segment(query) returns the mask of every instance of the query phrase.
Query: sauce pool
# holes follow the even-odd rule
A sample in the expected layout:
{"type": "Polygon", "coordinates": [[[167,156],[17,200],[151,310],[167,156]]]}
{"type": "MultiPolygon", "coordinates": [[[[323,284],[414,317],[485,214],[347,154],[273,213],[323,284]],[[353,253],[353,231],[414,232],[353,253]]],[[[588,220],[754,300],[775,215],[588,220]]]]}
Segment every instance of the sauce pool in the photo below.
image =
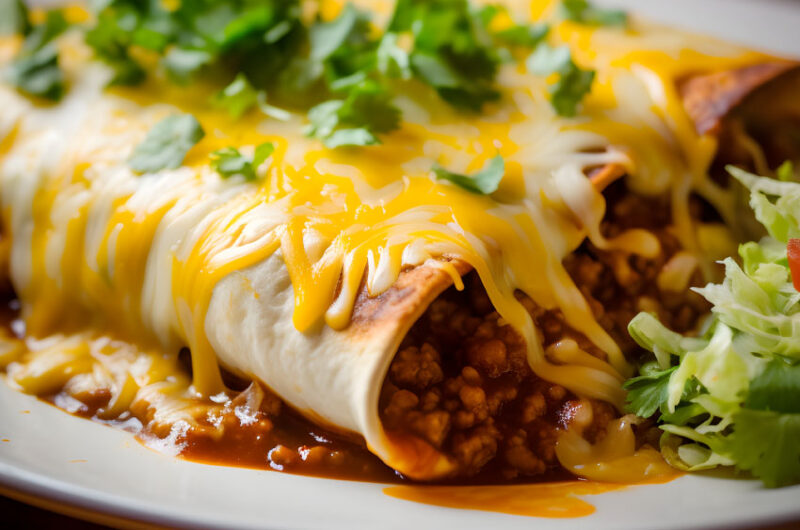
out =
{"type": "Polygon", "coordinates": [[[595,512],[595,506],[577,496],[582,495],[594,495],[624,489],[627,485],[582,481],[527,484],[504,486],[393,486],[384,488],[384,493],[390,497],[425,504],[451,508],[490,511],[522,516],[554,518],[575,518],[588,516],[595,512]]]}
{"type": "Polygon", "coordinates": [[[430,505],[450,508],[488,511],[528,517],[555,518],[579,518],[593,514],[596,510],[594,506],[578,496],[594,495],[623,490],[632,486],[670,482],[683,474],[676,471],[675,473],[637,484],[621,484],[579,480],[556,482],[494,486],[481,485],[459,486],[441,486],[409,485],[389,486],[383,489],[384,494],[394,498],[430,505]]]}

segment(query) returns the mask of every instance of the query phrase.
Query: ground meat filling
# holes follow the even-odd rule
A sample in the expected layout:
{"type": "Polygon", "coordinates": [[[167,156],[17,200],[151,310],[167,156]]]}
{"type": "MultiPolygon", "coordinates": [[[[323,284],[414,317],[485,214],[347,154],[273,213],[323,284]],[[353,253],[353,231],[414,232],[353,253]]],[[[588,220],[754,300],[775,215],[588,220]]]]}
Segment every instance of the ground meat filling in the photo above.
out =
{"type": "MultiPolygon", "coordinates": [[[[392,363],[381,393],[380,411],[384,426],[390,432],[412,433],[451,457],[458,465],[457,475],[498,474],[506,480],[545,474],[558,468],[554,446],[560,430],[565,428],[578,399],[564,388],[540,379],[529,369],[523,340],[512,328],[501,324],[476,274],[472,273],[465,278],[466,290],[459,292],[452,288],[439,297],[408,333],[392,363]]],[[[628,356],[638,351],[625,330],[629,321],[640,310],[654,311],[677,331],[689,330],[707,309],[699,295],[683,293],[675,294],[660,293],[655,280],[662,267],[680,247],[668,228],[669,210],[666,201],[642,199],[623,192],[610,211],[602,230],[610,236],[632,227],[647,228],[657,235],[663,246],[662,256],[649,260],[616,252],[600,251],[587,243],[565,261],[565,266],[588,301],[599,323],[611,334],[628,356]]],[[[602,358],[604,354],[579,333],[567,327],[561,312],[543,310],[521,294],[519,298],[532,316],[542,334],[545,346],[566,338],[574,339],[582,348],[602,358]]],[[[618,414],[606,403],[592,402],[594,421],[585,434],[590,441],[603,436],[606,423],[618,414]]],[[[692,282],[701,282],[698,274],[692,282]]]]}

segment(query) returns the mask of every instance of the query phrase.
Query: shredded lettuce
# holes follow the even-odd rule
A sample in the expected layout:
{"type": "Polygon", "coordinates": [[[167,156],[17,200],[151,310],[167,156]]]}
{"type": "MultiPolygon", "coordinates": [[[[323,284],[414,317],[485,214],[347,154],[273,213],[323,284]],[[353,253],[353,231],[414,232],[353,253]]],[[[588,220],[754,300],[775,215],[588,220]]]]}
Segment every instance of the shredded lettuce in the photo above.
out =
{"type": "Polygon", "coordinates": [[[640,313],[629,324],[629,333],[640,346],[653,353],[653,359],[640,366],[639,375],[627,381],[629,411],[643,417],[655,416],[665,434],[661,441],[662,453],[670,463],[682,469],[692,471],[724,465],[732,465],[761,479],[768,488],[800,482],[800,295],[793,285],[786,250],[788,239],[800,237],[800,183],[768,179],[731,167],[729,172],[750,191],[750,205],[769,235],[758,242],[745,243],[739,247],[740,264],[732,258],[724,259],[725,277],[721,284],[711,284],[696,290],[712,304],[712,314],[699,337],[685,337],[668,329],[650,314],[640,313]]]}

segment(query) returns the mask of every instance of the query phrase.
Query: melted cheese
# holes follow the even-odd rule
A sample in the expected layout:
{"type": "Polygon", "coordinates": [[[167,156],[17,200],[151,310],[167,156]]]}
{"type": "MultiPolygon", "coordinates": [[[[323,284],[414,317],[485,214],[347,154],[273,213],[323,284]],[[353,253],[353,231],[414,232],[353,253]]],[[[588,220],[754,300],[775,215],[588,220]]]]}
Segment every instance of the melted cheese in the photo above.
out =
{"type": "MultiPolygon", "coordinates": [[[[66,99],[54,107],[39,107],[7,87],[0,87],[0,137],[0,191],[4,227],[13,239],[9,268],[31,336],[71,333],[78,338],[89,328],[122,337],[146,350],[157,347],[174,355],[185,345],[192,351],[193,392],[210,397],[224,390],[214,352],[206,335],[207,309],[215,286],[227,276],[259,262],[280,249],[294,289],[294,326],[302,332],[324,324],[339,330],[347,326],[362,278],[373,297],[390,288],[402,269],[447,256],[465,260],[477,271],[498,313],[526,339],[533,372],[582,396],[621,404],[625,396],[619,384],[630,373],[618,346],[594,319],[588,304],[561,263],[587,237],[597,246],[653,256],[661,252],[653,235],[636,230],[608,240],[599,232],[606,202],[585,177],[585,169],[615,162],[627,168],[630,188],[642,194],[671,193],[675,229],[688,253],[700,251],[688,210],[688,194],[697,191],[721,207],[720,192],[706,176],[716,145],[710,137],[698,137],[677,96],[675,80],[692,72],[726,69],[760,60],[761,56],[713,41],[636,23],[631,30],[592,28],[564,21],[556,26],[552,39],[571,45],[578,63],[598,70],[597,82],[579,117],[568,120],[555,115],[547,99],[547,80],[528,74],[521,64],[504,65],[498,79],[504,97],[479,116],[458,114],[425,88],[408,81],[398,92],[404,120],[400,129],[382,137],[383,145],[361,149],[330,150],[303,135],[303,115],[283,123],[252,114],[235,122],[208,104],[214,86],[175,87],[157,79],[134,89],[102,90],[108,75],[73,34],[59,42],[70,87],[66,99]],[[191,112],[201,121],[207,136],[190,151],[182,168],[140,177],[125,165],[130,152],[156,121],[175,111],[191,112]],[[608,364],[568,346],[546,357],[532,318],[514,295],[521,290],[542,308],[561,310],[567,322],[607,354],[608,364]],[[247,150],[267,140],[276,146],[258,185],[220,177],[209,168],[209,152],[229,145],[247,150]],[[433,177],[429,168],[436,162],[456,171],[474,172],[499,152],[505,159],[507,172],[493,198],[475,195],[433,177]]],[[[63,375],[93,371],[93,337],[58,355],[38,351],[36,365],[51,375],[47,384],[63,383],[63,375]]],[[[124,408],[144,383],[119,374],[113,380],[112,408],[124,408]]],[[[536,17],[547,11],[543,2],[522,6],[521,13],[536,17]]],[[[323,3],[323,15],[333,17],[342,3],[323,3]]],[[[15,43],[7,42],[0,56],[6,61],[15,43]]],[[[32,375],[20,373],[18,383],[25,388],[32,375]]],[[[456,286],[462,284],[450,265],[456,286]]]]}

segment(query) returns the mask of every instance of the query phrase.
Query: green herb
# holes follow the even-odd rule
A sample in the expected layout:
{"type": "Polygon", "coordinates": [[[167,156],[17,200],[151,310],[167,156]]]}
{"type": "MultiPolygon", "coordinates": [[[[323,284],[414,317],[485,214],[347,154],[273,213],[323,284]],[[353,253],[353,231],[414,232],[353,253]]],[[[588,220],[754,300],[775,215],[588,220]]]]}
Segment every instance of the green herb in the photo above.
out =
{"type": "MultiPolygon", "coordinates": [[[[381,32],[371,23],[369,14],[347,3],[334,20],[305,22],[300,0],[232,0],[224,2],[185,0],[168,9],[162,2],[131,0],[99,0],[94,3],[95,23],[85,31],[85,43],[112,69],[111,85],[137,85],[151,74],[138,60],[142,48],[160,57],[160,69],[177,83],[188,83],[198,76],[206,76],[226,86],[213,101],[237,118],[257,106],[268,116],[285,120],[291,116],[283,107],[309,109],[309,133],[330,147],[379,144],[380,136],[398,127],[401,113],[393,104],[399,80],[416,80],[433,88],[450,105],[477,112],[500,95],[494,81],[500,64],[512,57],[511,50],[539,48],[549,30],[546,24],[516,24],[500,32],[489,31],[492,21],[504,9],[494,6],[473,7],[468,0],[398,0],[388,24],[381,32]]],[[[561,66],[559,82],[551,87],[553,103],[559,113],[570,116],[591,85],[593,75],[568,62],[561,66]]],[[[57,59],[44,53],[21,65],[16,80],[49,97],[60,97],[64,81],[57,71],[57,59]]],[[[39,50],[54,31],[58,25],[50,24],[30,32],[31,49],[39,50]]],[[[17,21],[24,8],[18,0],[10,0],[7,19],[17,21]]],[[[21,22],[7,24],[23,30],[21,22]]]]}
{"type": "Polygon", "coordinates": [[[495,38],[509,45],[534,48],[540,44],[548,34],[550,29],[549,24],[541,23],[530,25],[515,25],[494,34],[495,38]]]}
{"type": "Polygon", "coordinates": [[[233,118],[238,118],[258,104],[258,93],[245,76],[240,72],[231,84],[226,87],[219,93],[215,96],[214,101],[216,105],[226,109],[233,118]]]}
{"type": "Polygon", "coordinates": [[[376,54],[377,67],[380,73],[388,78],[410,79],[413,75],[410,62],[409,54],[398,45],[399,34],[389,32],[384,35],[379,44],[376,54]]]}
{"type": "Polygon", "coordinates": [[[242,175],[247,181],[252,181],[256,179],[256,172],[258,168],[274,151],[274,145],[269,142],[257,145],[253,158],[240,153],[238,149],[231,147],[227,147],[216,151],[212,153],[212,167],[224,178],[228,178],[235,175],[242,175]]]}
{"type": "Polygon", "coordinates": [[[20,34],[25,35],[29,32],[31,28],[28,16],[28,11],[23,0],[0,0],[0,35],[7,35],[20,34]]]}
{"type": "Polygon", "coordinates": [[[505,165],[504,160],[501,155],[497,155],[487,162],[485,167],[471,176],[452,172],[438,165],[434,166],[433,170],[437,179],[446,180],[468,191],[484,195],[488,195],[494,193],[498,188],[499,184],[503,177],[505,172],[505,165]]]}
{"type": "Polygon", "coordinates": [[[655,372],[629,379],[623,387],[628,390],[626,410],[641,417],[650,417],[657,411],[667,402],[668,394],[667,390],[670,377],[677,367],[655,372]]]}
{"type": "Polygon", "coordinates": [[[388,30],[395,33],[410,32],[413,38],[410,56],[410,63],[417,78],[435,88],[442,98],[453,105],[478,112],[486,102],[496,100],[499,95],[493,84],[500,60],[496,47],[486,27],[494,11],[472,10],[467,0],[398,0],[388,30]]]}
{"type": "Polygon", "coordinates": [[[186,82],[206,68],[215,69],[215,74],[232,80],[239,71],[255,84],[274,78],[284,67],[299,48],[299,3],[293,0],[232,0],[228,2],[210,2],[202,0],[181,1],[176,9],[168,10],[159,2],[143,2],[131,0],[108,0],[101,4],[96,15],[97,23],[86,33],[86,40],[99,58],[111,66],[116,72],[113,82],[135,84],[144,80],[147,74],[130,53],[132,46],[139,46],[163,55],[162,65],[175,80],[186,82]]]}
{"type": "Polygon", "coordinates": [[[58,52],[54,45],[48,45],[36,51],[18,58],[11,65],[9,71],[9,81],[22,91],[28,94],[56,101],[60,100],[64,91],[64,76],[58,64],[58,52]]]}
{"type": "Polygon", "coordinates": [[[42,24],[34,25],[32,29],[27,35],[22,45],[21,53],[23,55],[36,52],[47,45],[67,29],[69,25],[62,12],[57,10],[47,12],[45,20],[42,24]]]}
{"type": "Polygon", "coordinates": [[[60,100],[64,92],[64,76],[59,66],[58,53],[56,46],[52,41],[69,26],[61,11],[49,11],[44,22],[32,27],[23,42],[20,52],[10,66],[8,74],[10,82],[23,92],[32,95],[55,101],[60,100]]]}
{"type": "Polygon", "coordinates": [[[185,84],[191,81],[195,75],[212,62],[213,56],[207,51],[200,49],[185,48],[176,46],[171,48],[163,58],[162,64],[172,79],[179,83],[185,84]]]}
{"type": "Polygon", "coordinates": [[[528,67],[532,72],[541,75],[558,74],[559,78],[549,89],[551,96],[551,104],[559,115],[567,117],[576,116],[578,105],[590,91],[595,75],[594,71],[580,69],[572,59],[570,49],[564,46],[554,48],[545,43],[541,43],[527,61],[528,67]]]}
{"type": "Polygon", "coordinates": [[[584,24],[598,26],[623,26],[627,24],[628,18],[626,11],[616,9],[606,9],[597,7],[593,5],[587,0],[562,0],[561,9],[565,18],[584,24]]]}
{"type": "Polygon", "coordinates": [[[195,117],[189,114],[177,114],[169,116],[158,123],[150,130],[144,139],[134,150],[128,162],[133,170],[142,173],[156,172],[165,169],[175,169],[181,165],[187,153],[205,134],[200,124],[195,117]]]}
{"type": "Polygon", "coordinates": [[[309,136],[320,139],[330,148],[345,146],[358,146],[373,145],[380,142],[376,134],[388,132],[396,128],[399,122],[399,111],[391,102],[391,94],[387,92],[383,86],[371,80],[366,80],[351,88],[346,99],[327,101],[316,106],[309,111],[310,126],[307,132],[309,136]]]}

